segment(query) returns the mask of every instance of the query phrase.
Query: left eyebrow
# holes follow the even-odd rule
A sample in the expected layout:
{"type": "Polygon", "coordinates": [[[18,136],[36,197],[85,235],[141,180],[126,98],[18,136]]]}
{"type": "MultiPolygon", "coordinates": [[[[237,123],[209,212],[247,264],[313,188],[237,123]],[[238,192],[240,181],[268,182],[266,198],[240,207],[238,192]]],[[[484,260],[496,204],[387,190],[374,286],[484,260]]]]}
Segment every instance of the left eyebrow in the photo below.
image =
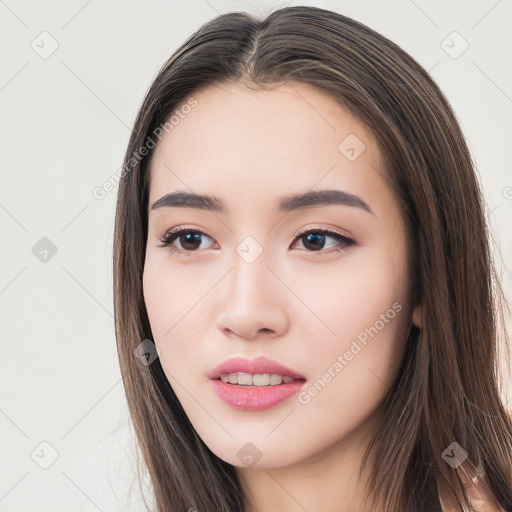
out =
{"type": "MultiPolygon", "coordinates": [[[[281,198],[278,204],[278,210],[284,212],[288,212],[301,209],[331,205],[340,205],[360,208],[374,215],[375,215],[371,208],[362,199],[357,196],[347,192],[339,190],[323,190],[319,191],[310,191],[305,193],[290,195],[281,198]]],[[[226,213],[227,209],[225,204],[221,199],[211,196],[185,192],[173,192],[165,195],[153,203],[149,210],[154,210],[165,207],[178,207],[193,208],[226,213]]]]}
{"type": "Polygon", "coordinates": [[[299,209],[324,206],[329,205],[340,205],[360,208],[374,215],[375,215],[371,208],[360,197],[344,191],[338,190],[323,190],[319,191],[312,191],[302,194],[298,194],[287,196],[280,201],[278,210],[287,212],[299,209]]]}

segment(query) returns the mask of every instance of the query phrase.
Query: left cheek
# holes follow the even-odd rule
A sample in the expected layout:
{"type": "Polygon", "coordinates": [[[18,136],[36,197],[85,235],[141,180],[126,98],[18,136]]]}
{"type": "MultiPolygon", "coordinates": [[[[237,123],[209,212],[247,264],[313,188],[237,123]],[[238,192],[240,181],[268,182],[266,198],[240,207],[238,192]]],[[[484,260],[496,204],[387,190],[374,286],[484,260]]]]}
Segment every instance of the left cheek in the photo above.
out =
{"type": "Polygon", "coordinates": [[[336,313],[332,315],[329,321],[332,328],[336,335],[325,348],[332,358],[338,355],[346,355],[349,364],[363,365],[367,368],[371,367],[379,368],[386,373],[389,366],[393,366],[403,347],[405,311],[402,302],[402,296],[397,295],[393,282],[384,279],[380,276],[370,276],[359,281],[359,286],[354,285],[353,289],[340,294],[336,302],[336,313]]]}
{"type": "Polygon", "coordinates": [[[377,290],[373,289],[373,293],[370,291],[360,290],[361,293],[348,292],[336,300],[336,308],[332,312],[329,322],[337,336],[332,340],[341,349],[349,349],[352,341],[356,339],[362,342],[373,337],[382,338],[388,337],[396,328],[395,324],[399,315],[392,307],[396,300],[390,290],[381,290],[379,295],[377,290]]]}

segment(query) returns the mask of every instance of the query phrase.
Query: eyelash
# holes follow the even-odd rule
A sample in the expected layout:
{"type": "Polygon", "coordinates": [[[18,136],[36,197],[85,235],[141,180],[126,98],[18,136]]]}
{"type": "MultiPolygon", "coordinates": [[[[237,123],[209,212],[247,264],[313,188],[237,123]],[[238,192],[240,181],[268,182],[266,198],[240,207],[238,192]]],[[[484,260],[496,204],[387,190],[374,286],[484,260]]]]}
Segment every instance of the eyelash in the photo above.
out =
{"type": "MultiPolygon", "coordinates": [[[[316,251],[304,249],[305,252],[314,253],[321,253],[342,252],[347,250],[356,243],[355,241],[336,232],[328,229],[312,228],[298,232],[293,241],[293,244],[302,238],[312,233],[326,235],[335,239],[344,245],[340,248],[326,251],[322,249],[316,251]]],[[[203,232],[197,229],[180,227],[169,231],[163,237],[159,239],[161,243],[157,247],[167,247],[170,252],[173,253],[181,252],[188,256],[192,255],[200,250],[182,250],[171,247],[172,243],[183,234],[191,233],[196,234],[203,235],[208,238],[212,239],[203,232]]]]}

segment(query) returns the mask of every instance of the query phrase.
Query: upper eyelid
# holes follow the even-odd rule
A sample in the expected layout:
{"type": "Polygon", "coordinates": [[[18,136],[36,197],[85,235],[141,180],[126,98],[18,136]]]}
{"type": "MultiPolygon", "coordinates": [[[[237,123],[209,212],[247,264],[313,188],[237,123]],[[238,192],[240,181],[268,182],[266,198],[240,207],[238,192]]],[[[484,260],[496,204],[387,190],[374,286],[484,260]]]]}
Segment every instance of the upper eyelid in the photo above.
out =
{"type": "MultiPolygon", "coordinates": [[[[321,226],[308,226],[299,229],[294,236],[294,240],[295,239],[309,232],[314,231],[322,231],[341,236],[345,238],[352,239],[352,236],[348,232],[344,230],[340,230],[336,228],[321,226]]],[[[162,239],[169,237],[172,235],[183,231],[188,232],[196,232],[209,238],[213,241],[213,238],[200,228],[197,228],[190,226],[183,225],[185,226],[177,226],[168,230],[159,238],[162,239]]]]}
{"type": "Polygon", "coordinates": [[[203,230],[202,229],[184,225],[185,226],[177,226],[168,230],[164,231],[166,232],[159,238],[162,239],[167,238],[175,234],[183,232],[195,232],[205,236],[213,240],[214,239],[210,236],[203,230]]]}
{"type": "Polygon", "coordinates": [[[298,230],[295,236],[296,238],[308,232],[313,231],[324,231],[341,236],[348,239],[353,239],[352,235],[345,230],[338,228],[322,226],[307,226],[298,230]]]}

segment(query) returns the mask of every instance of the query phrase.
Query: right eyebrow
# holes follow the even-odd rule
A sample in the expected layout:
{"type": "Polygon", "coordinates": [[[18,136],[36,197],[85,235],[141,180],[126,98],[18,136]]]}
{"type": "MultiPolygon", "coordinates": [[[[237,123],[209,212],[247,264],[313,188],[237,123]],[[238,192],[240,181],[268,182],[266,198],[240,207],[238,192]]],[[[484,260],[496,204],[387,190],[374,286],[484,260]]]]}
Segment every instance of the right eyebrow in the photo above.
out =
{"type": "Polygon", "coordinates": [[[201,209],[220,212],[224,213],[226,210],[224,203],[219,199],[211,196],[201,195],[193,193],[183,192],[175,192],[164,195],[152,204],[150,210],[166,207],[184,207],[201,209]]]}

